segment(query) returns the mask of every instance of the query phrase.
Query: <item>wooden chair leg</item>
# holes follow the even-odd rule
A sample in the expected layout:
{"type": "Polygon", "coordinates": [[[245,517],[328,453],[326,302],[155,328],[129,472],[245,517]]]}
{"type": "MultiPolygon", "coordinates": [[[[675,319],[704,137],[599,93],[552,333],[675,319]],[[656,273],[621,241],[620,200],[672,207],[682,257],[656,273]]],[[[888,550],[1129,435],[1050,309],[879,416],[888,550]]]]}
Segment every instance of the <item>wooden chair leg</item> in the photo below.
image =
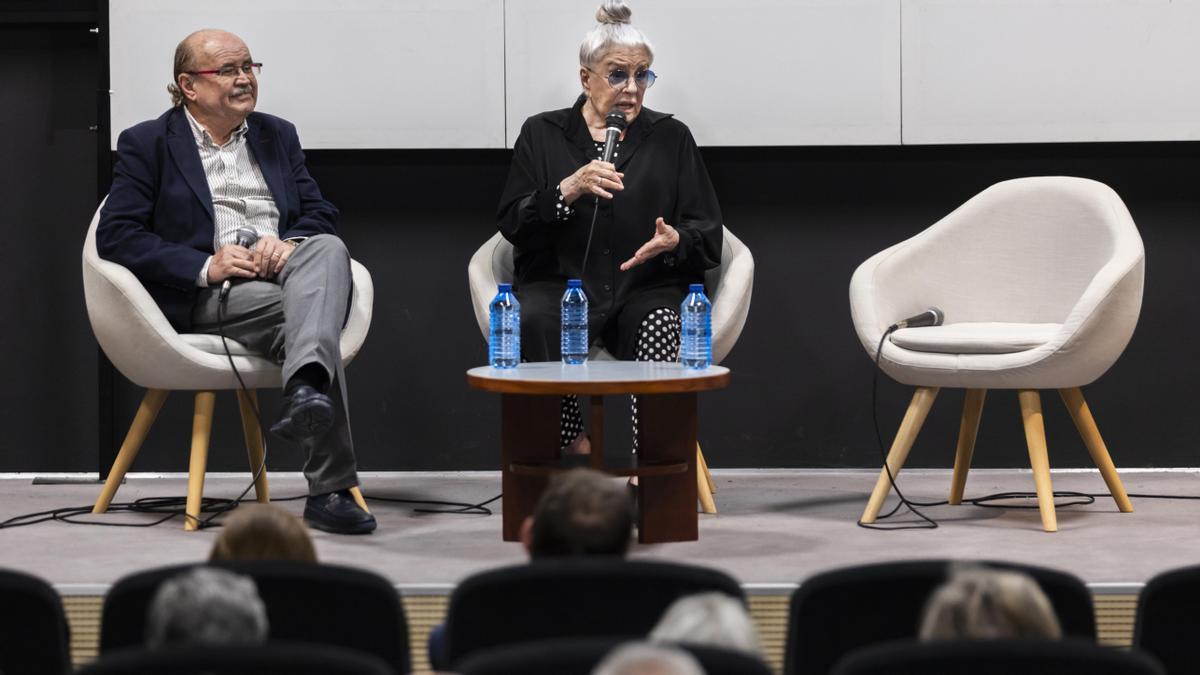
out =
{"type": "Polygon", "coordinates": [[[1032,470],[1037,494],[1043,529],[1048,532],[1057,531],[1057,524],[1052,485],[1040,398],[1038,390],[1020,390],[1018,394],[1032,470]]]}
{"type": "Polygon", "coordinates": [[[368,506],[359,486],[350,487],[351,494],[355,501],[365,512],[370,513],[368,506]]]}
{"type": "MultiPolygon", "coordinates": [[[[887,466],[894,477],[899,473],[913,445],[939,391],[937,387],[919,387],[915,392],[891,447],[887,459],[887,466]]],[[[891,488],[887,470],[882,470],[861,519],[862,523],[874,523],[891,488]]]]}
{"type": "Polygon", "coordinates": [[[131,466],[170,391],[159,389],[148,389],[145,394],[106,480],[105,484],[93,507],[93,513],[103,513],[107,510],[125,475],[131,466]]]}
{"type": "Polygon", "coordinates": [[[1088,406],[1079,387],[1059,389],[1059,392],[1094,462],[1098,468],[1112,496],[1121,512],[1132,512],[1133,508],[1088,406]]]}
{"type": "Polygon", "coordinates": [[[711,477],[707,469],[699,443],[697,443],[696,458],[697,469],[696,473],[697,479],[697,494],[702,512],[708,514],[713,514],[717,513],[715,502],[712,493],[711,477]]]}
{"type": "Polygon", "coordinates": [[[699,443],[697,443],[697,453],[698,467],[703,473],[710,492],[714,493],[718,490],[716,486],[703,454],[699,443]]]}
{"type": "Polygon", "coordinates": [[[967,389],[965,396],[952,479],[952,483],[948,501],[953,506],[961,503],[970,466],[987,390],[983,389],[967,389]]]}
{"type": "Polygon", "coordinates": [[[265,451],[261,426],[255,412],[258,408],[258,402],[256,390],[249,390],[245,392],[239,389],[237,393],[240,413],[251,473],[252,477],[262,466],[262,472],[255,481],[255,492],[258,503],[269,503],[269,490],[266,469],[264,465],[265,451]]]}
{"type": "Polygon", "coordinates": [[[185,530],[192,531],[198,528],[203,491],[215,400],[215,393],[211,391],[201,391],[196,393],[193,420],[192,440],[189,464],[189,473],[186,503],[185,530]]]}

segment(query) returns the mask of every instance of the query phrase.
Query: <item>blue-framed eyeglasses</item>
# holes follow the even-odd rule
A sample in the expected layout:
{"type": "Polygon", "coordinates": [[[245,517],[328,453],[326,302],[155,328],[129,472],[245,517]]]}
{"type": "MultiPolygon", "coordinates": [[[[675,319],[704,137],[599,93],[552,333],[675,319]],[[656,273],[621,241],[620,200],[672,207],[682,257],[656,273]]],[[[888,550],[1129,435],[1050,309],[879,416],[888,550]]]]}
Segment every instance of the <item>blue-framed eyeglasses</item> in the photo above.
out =
{"type": "MultiPolygon", "coordinates": [[[[618,68],[611,71],[606,77],[608,84],[615,89],[622,89],[626,87],[629,79],[629,72],[625,69],[618,68]]],[[[656,80],[657,76],[652,70],[646,69],[635,71],[633,78],[636,86],[640,89],[644,90],[650,88],[656,80]]],[[[602,74],[588,68],[588,70],[600,76],[602,74]]]]}

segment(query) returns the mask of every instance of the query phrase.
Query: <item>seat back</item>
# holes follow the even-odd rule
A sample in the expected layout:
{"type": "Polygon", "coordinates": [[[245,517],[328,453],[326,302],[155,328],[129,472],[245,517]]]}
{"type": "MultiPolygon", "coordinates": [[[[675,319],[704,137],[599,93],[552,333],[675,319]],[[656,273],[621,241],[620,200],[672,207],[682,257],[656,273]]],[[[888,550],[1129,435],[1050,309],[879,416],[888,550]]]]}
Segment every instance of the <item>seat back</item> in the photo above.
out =
{"type": "MultiPolygon", "coordinates": [[[[950,560],[896,562],[846,568],[816,575],[803,582],[791,597],[785,664],[785,672],[796,675],[827,674],[839,659],[857,648],[893,640],[916,639],[924,606],[932,592],[946,580],[950,560]]],[[[1050,600],[1065,635],[1095,640],[1094,612],[1091,595],[1084,583],[1073,575],[1045,568],[997,562],[979,562],[981,566],[1024,572],[1036,581],[1050,600]]]]}
{"type": "Polygon", "coordinates": [[[714,591],[740,598],[744,596],[736,580],[714,569],[660,562],[630,561],[617,558],[573,558],[541,561],[484,572],[462,581],[451,595],[445,626],[445,653],[449,664],[456,667],[459,659],[484,649],[543,639],[574,637],[602,637],[637,639],[645,637],[671,603],[685,595],[714,591]]]}
{"type": "Polygon", "coordinates": [[[838,675],[979,675],[1160,675],[1165,671],[1146,654],[1102,647],[1084,640],[1041,641],[1033,640],[981,640],[920,643],[906,642],[877,645],[861,649],[846,657],[832,672],[838,675]]]}
{"type": "Polygon", "coordinates": [[[51,586],[43,580],[24,573],[10,570],[0,570],[0,674],[61,675],[71,670],[69,654],[69,629],[65,616],[61,599],[51,586]]]}
{"type": "MultiPolygon", "coordinates": [[[[96,233],[103,205],[102,201],[89,226],[82,252],[82,273],[87,313],[97,341],[115,367],[128,379],[141,387],[172,390],[212,390],[235,389],[239,386],[222,351],[201,349],[185,340],[171,325],[146,289],[129,269],[100,257],[96,244],[96,233]]],[[[373,315],[373,281],[365,266],[351,260],[352,294],[348,316],[340,338],[343,363],[349,363],[357,354],[366,338],[373,315]]],[[[277,387],[281,385],[279,366],[259,355],[246,355],[233,357],[248,388],[277,387]]],[[[203,336],[199,343],[213,342],[213,336],[203,336]]]]}
{"type": "Polygon", "coordinates": [[[1200,654],[1192,642],[1200,632],[1200,620],[1195,609],[1200,606],[1200,566],[1192,566],[1158,574],[1146,584],[1139,595],[1133,642],[1135,647],[1157,658],[1168,673],[1200,673],[1200,654]]]}
{"type": "Polygon", "coordinates": [[[254,646],[200,646],[154,650],[130,649],[104,654],[95,662],[79,671],[78,675],[194,675],[401,675],[374,655],[325,645],[280,642],[254,646]]]}
{"type": "Polygon", "coordinates": [[[926,230],[899,245],[879,265],[877,272],[894,289],[903,289],[904,295],[925,303],[917,311],[932,305],[940,308],[952,322],[1063,323],[1087,287],[1102,269],[1111,264],[1126,270],[1144,255],[1141,238],[1124,203],[1110,187],[1096,181],[1067,177],[1036,177],[1004,181],[985,189],[926,230]]]}
{"type": "Polygon", "coordinates": [[[82,253],[82,276],[87,313],[97,341],[109,359],[119,371],[134,383],[148,388],[161,382],[156,372],[163,363],[178,360],[178,350],[186,347],[148,292],[129,269],[100,257],[96,245],[96,233],[103,202],[93,216],[86,235],[82,253]]]}
{"type": "MultiPolygon", "coordinates": [[[[713,363],[720,363],[727,356],[743,330],[748,315],[753,287],[754,263],[753,254],[726,226],[723,230],[723,239],[721,265],[705,274],[705,285],[713,305],[713,363]]],[[[496,233],[475,252],[468,266],[468,274],[473,306],[478,324],[486,341],[489,330],[489,304],[495,295],[498,283],[509,283],[514,279],[513,246],[500,233],[496,233]]],[[[601,358],[612,358],[605,353],[601,358]]]]}
{"type": "MultiPolygon", "coordinates": [[[[398,593],[392,585],[376,574],[355,568],[288,561],[248,561],[221,563],[217,566],[252,577],[267,610],[270,639],[329,645],[374,654],[399,673],[408,673],[410,658],[407,623],[398,593]]],[[[143,645],[146,632],[147,611],[160,583],[195,566],[183,565],[146,570],[120,579],[104,598],[99,651],[103,653],[143,645]]]]}
{"type": "MultiPolygon", "coordinates": [[[[611,651],[626,641],[620,638],[569,638],[557,640],[545,640],[498,647],[477,652],[461,661],[456,671],[463,675],[590,675],[597,664],[605,658],[611,651]]],[[[770,667],[760,658],[751,654],[722,648],[690,644],[670,645],[685,650],[697,659],[707,675],[771,675],[770,667]]]]}

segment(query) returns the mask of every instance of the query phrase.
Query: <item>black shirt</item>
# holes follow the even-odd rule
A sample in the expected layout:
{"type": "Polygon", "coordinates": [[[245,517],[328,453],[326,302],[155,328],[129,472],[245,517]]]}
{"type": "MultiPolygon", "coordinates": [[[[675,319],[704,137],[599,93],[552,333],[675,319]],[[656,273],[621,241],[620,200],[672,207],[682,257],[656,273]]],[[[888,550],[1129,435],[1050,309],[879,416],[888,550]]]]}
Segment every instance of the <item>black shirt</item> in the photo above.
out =
{"type": "Polygon", "coordinates": [[[704,271],[719,265],[722,243],[722,216],[712,185],[689,128],[670,115],[644,108],[627,130],[615,160],[617,170],[624,173],[624,191],[613,191],[613,200],[583,196],[571,204],[573,215],[565,219],[557,218],[557,184],[596,157],[594,143],[581,112],[584,100],[581,96],[572,108],[541,113],[526,120],[515,145],[511,169],[498,211],[498,228],[515,247],[515,286],[536,281],[562,281],[571,278],[583,278],[591,314],[610,313],[633,297],[646,292],[663,291],[678,304],[689,283],[702,283],[704,271]],[[680,233],[678,248],[624,272],[617,268],[655,235],[655,221],[660,216],[680,233]],[[598,209],[586,271],[582,260],[594,211],[598,209]]]}

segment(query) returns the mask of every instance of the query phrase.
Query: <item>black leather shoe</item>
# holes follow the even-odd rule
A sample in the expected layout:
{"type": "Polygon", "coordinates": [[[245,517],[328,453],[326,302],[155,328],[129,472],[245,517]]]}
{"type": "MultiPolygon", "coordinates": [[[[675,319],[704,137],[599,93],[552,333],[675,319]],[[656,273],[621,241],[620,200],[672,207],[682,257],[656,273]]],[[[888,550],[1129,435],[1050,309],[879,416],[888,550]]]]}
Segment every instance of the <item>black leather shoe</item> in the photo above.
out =
{"type": "Polygon", "coordinates": [[[307,384],[301,384],[282,399],[280,417],[271,428],[272,433],[286,440],[300,442],[306,439],[323,435],[331,428],[333,422],[334,408],[331,398],[307,384]]]}
{"type": "Polygon", "coordinates": [[[348,489],[324,494],[307,497],[303,518],[308,525],[316,529],[337,534],[364,534],[374,531],[377,526],[375,518],[358,506],[348,489]]]}

